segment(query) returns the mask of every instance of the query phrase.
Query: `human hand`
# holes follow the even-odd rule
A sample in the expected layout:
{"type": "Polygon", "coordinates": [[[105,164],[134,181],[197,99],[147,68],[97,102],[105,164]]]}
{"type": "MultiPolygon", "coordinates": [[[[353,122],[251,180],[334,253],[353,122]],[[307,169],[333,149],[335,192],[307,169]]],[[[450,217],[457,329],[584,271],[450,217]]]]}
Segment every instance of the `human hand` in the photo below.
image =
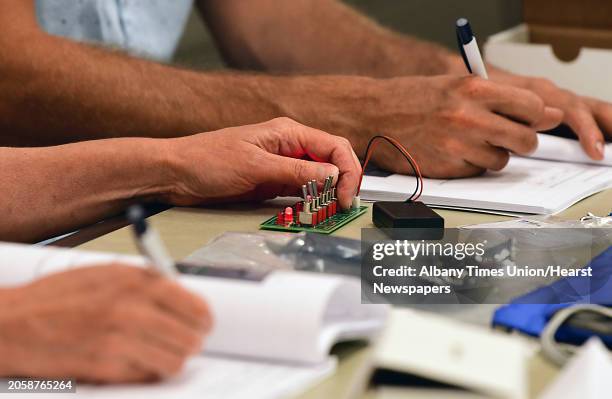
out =
{"type": "MultiPolygon", "coordinates": [[[[349,107],[342,116],[353,118],[357,121],[354,128],[348,127],[341,133],[350,139],[358,152],[362,153],[370,137],[375,134],[385,134],[400,140],[419,164],[422,172],[425,176],[436,178],[463,177],[479,174],[486,170],[501,170],[507,164],[510,152],[523,155],[533,152],[537,145],[537,131],[550,129],[560,124],[563,114],[560,110],[545,106],[544,101],[531,91],[474,77],[460,77],[448,75],[432,77],[409,77],[380,80],[371,79],[361,83],[361,93],[355,108],[351,101],[343,102],[349,107]]],[[[382,144],[372,158],[376,164],[390,171],[401,173],[412,173],[409,166],[394,148],[382,144]]]]}
{"type": "Polygon", "coordinates": [[[0,375],[51,378],[75,378],[81,381],[101,383],[137,382],[154,380],[178,373],[187,357],[201,350],[203,335],[210,329],[211,321],[208,309],[202,300],[151,270],[114,264],[115,265],[86,267],[51,275],[21,287],[0,290],[0,375]]]}
{"type": "Polygon", "coordinates": [[[564,112],[563,122],[571,128],[578,137],[585,153],[595,160],[603,160],[604,152],[603,148],[606,137],[612,137],[612,104],[607,102],[587,97],[580,96],[570,91],[560,88],[547,79],[526,77],[512,74],[492,67],[491,75],[492,79],[532,91],[542,98],[546,105],[560,109],[564,112]]]}
{"type": "Polygon", "coordinates": [[[185,206],[218,201],[259,200],[301,193],[301,186],[307,181],[315,179],[322,184],[325,178],[332,175],[337,183],[337,193],[340,204],[343,208],[348,208],[356,191],[361,170],[359,162],[347,140],[302,125],[287,118],[278,118],[265,123],[231,128],[166,141],[172,158],[174,187],[166,199],[173,204],[185,206]],[[304,160],[304,156],[315,161],[304,160]]]}

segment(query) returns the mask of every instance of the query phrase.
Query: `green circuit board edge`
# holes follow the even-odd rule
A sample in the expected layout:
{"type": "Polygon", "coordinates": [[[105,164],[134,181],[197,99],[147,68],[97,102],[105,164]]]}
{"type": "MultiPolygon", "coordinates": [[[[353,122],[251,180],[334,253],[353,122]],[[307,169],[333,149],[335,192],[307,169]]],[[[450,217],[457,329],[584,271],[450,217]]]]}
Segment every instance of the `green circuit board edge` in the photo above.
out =
{"type": "Polygon", "coordinates": [[[367,212],[368,208],[367,206],[361,206],[358,208],[351,209],[347,211],[339,212],[335,215],[321,223],[314,226],[303,226],[297,225],[285,226],[276,224],[277,220],[277,215],[267,220],[260,225],[260,229],[289,232],[306,232],[324,234],[331,234],[367,212]]]}

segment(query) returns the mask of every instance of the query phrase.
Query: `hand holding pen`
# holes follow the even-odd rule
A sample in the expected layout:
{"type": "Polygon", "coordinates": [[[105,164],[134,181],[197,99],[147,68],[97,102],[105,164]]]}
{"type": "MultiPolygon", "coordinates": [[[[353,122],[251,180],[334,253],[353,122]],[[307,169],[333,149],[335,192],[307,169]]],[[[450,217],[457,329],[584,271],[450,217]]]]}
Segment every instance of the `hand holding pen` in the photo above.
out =
{"type": "MultiPolygon", "coordinates": [[[[549,113],[555,112],[564,124],[573,130],[579,140],[585,152],[591,159],[599,160],[604,158],[604,145],[605,135],[608,139],[612,138],[612,104],[592,98],[580,96],[568,90],[563,90],[546,78],[537,78],[512,74],[496,68],[492,68],[491,74],[496,82],[528,90],[539,96],[549,113]]],[[[461,18],[456,21],[456,32],[459,49],[468,72],[487,80],[489,75],[484,62],[470,24],[467,19],[461,18]]]]}

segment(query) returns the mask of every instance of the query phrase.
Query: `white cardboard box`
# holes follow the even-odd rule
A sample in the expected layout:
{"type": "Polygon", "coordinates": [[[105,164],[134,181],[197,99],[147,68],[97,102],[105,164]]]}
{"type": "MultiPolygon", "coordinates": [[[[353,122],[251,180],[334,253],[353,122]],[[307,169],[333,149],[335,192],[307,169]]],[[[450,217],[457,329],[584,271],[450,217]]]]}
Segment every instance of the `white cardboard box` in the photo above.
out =
{"type": "Polygon", "coordinates": [[[486,62],[517,74],[549,78],[559,86],[573,91],[579,94],[599,98],[612,102],[612,50],[589,48],[582,48],[577,59],[570,62],[561,61],[555,56],[551,45],[529,43],[527,25],[523,24],[516,27],[491,36],[487,41],[484,47],[486,62]]]}

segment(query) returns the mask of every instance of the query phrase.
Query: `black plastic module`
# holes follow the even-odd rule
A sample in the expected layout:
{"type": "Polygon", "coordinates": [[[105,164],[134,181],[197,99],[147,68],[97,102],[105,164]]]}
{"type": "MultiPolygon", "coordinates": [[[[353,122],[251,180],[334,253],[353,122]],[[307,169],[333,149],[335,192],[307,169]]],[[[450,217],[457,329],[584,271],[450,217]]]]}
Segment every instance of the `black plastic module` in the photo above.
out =
{"type": "Polygon", "coordinates": [[[384,202],[382,201],[373,203],[373,213],[372,220],[375,226],[386,229],[429,229],[442,231],[444,228],[444,219],[434,211],[422,202],[384,202]]]}

